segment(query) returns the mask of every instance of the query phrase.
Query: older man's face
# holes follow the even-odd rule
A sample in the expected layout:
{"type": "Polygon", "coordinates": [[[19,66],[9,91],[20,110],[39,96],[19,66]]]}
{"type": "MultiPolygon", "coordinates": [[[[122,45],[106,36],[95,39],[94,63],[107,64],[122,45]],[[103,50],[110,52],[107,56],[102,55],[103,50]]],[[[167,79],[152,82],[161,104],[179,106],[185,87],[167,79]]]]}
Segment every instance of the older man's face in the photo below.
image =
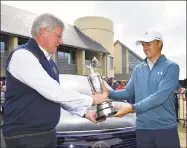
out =
{"type": "Polygon", "coordinates": [[[158,55],[161,51],[161,49],[162,41],[158,41],[154,40],[155,41],[147,42],[142,42],[143,49],[145,54],[147,58],[152,58],[158,55]]]}
{"type": "Polygon", "coordinates": [[[54,30],[48,31],[46,30],[44,37],[44,44],[47,51],[47,52],[52,54],[56,52],[59,45],[63,43],[62,38],[63,29],[61,27],[57,26],[52,29],[54,30]]]}

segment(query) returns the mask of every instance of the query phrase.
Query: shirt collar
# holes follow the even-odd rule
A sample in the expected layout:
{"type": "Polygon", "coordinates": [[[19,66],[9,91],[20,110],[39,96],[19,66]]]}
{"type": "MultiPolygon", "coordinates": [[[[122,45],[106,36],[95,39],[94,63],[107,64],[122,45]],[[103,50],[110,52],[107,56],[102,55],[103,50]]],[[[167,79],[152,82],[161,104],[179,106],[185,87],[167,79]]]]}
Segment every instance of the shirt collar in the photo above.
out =
{"type": "Polygon", "coordinates": [[[147,60],[148,64],[153,64],[153,65],[157,62],[155,61],[156,62],[151,62],[148,58],[147,60]]]}
{"type": "Polygon", "coordinates": [[[41,50],[44,54],[49,61],[51,57],[51,54],[48,53],[45,49],[38,45],[41,50]]]}
{"type": "Polygon", "coordinates": [[[155,63],[156,62],[151,62],[148,58],[147,60],[147,63],[151,71],[153,67],[155,63]]]}

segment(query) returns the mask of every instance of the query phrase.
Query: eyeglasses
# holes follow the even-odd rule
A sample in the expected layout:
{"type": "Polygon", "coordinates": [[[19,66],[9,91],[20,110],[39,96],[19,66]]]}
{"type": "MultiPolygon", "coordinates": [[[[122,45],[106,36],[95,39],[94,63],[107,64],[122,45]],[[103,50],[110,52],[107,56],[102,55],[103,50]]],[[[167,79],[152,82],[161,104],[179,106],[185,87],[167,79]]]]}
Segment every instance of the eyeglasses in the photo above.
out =
{"type": "Polygon", "coordinates": [[[60,39],[62,39],[62,35],[57,34],[56,32],[53,32],[51,33],[55,34],[56,37],[60,39]]]}

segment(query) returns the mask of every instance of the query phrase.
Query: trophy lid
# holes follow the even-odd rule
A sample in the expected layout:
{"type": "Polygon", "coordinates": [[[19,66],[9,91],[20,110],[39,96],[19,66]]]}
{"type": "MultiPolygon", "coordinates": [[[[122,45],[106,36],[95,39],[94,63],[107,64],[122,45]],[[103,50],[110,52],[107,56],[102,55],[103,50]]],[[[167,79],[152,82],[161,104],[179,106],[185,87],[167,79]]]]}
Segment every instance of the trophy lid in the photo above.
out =
{"type": "Polygon", "coordinates": [[[99,67],[99,63],[96,57],[93,57],[92,62],[92,67],[94,68],[98,68],[99,67]]]}
{"type": "Polygon", "coordinates": [[[85,65],[89,70],[89,71],[91,74],[94,73],[94,70],[98,71],[97,70],[99,66],[99,63],[96,57],[93,57],[92,61],[90,65],[85,65]]]}

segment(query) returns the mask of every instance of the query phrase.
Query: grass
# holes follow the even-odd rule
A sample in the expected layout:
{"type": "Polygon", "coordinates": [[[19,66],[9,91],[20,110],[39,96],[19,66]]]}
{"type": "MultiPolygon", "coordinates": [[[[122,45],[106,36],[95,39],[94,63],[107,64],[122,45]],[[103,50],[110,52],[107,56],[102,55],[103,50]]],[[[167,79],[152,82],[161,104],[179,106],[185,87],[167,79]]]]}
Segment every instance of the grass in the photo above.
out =
{"type": "Polygon", "coordinates": [[[186,128],[187,124],[184,128],[183,125],[184,121],[182,119],[178,124],[178,130],[180,141],[181,148],[187,148],[187,144],[185,143],[187,143],[186,139],[187,137],[187,133],[186,128]]]}

